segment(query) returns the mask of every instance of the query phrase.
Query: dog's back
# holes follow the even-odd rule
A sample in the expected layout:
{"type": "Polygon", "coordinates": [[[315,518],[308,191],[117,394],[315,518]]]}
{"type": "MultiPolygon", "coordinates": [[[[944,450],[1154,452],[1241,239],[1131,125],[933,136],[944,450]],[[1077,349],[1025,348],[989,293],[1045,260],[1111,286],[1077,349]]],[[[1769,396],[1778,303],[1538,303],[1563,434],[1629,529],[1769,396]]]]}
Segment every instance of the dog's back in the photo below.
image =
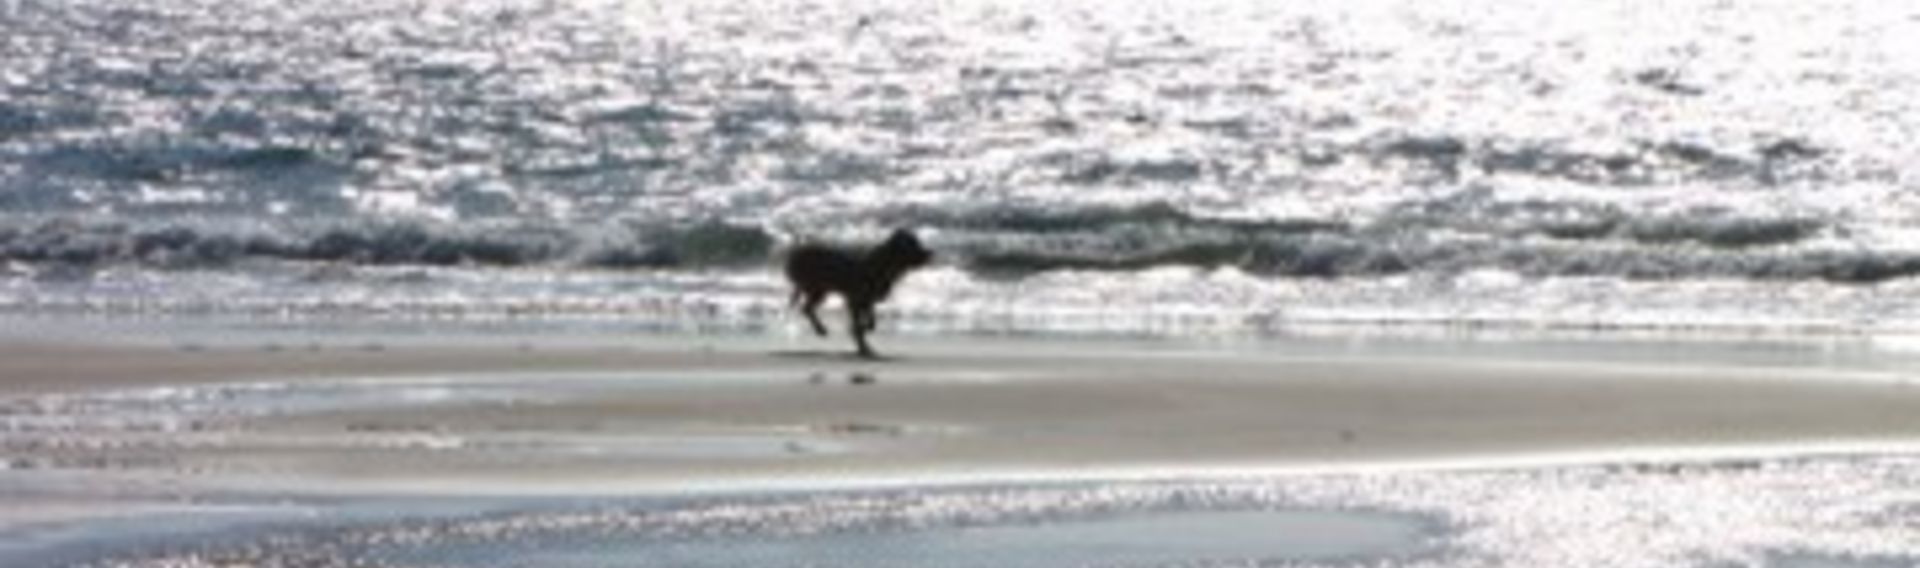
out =
{"type": "Polygon", "coordinates": [[[860,258],[846,251],[817,244],[800,245],[789,251],[785,268],[786,275],[798,292],[810,294],[844,291],[857,286],[865,277],[865,271],[860,258]]]}
{"type": "Polygon", "coordinates": [[[894,283],[909,271],[930,262],[931,255],[910,232],[899,230],[886,242],[863,254],[818,244],[803,244],[788,251],[785,272],[798,293],[810,294],[842,293],[850,303],[873,303],[886,300],[894,283]]]}

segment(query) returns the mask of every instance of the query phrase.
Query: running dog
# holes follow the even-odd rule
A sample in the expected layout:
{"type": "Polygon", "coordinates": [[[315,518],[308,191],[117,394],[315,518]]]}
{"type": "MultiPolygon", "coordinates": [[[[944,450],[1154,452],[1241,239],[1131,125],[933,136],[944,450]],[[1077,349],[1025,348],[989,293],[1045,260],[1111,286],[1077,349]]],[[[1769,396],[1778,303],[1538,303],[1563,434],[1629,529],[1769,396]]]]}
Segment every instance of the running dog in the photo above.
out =
{"type": "Polygon", "coordinates": [[[850,318],[850,329],[860,356],[870,358],[878,357],[866,341],[866,334],[876,329],[875,305],[886,300],[896,283],[910,271],[930,263],[932,255],[911,231],[899,228],[882,244],[862,254],[815,244],[803,244],[789,251],[784,271],[794,287],[790,303],[805,315],[818,335],[827,336],[828,330],[818,317],[816,310],[831,293],[839,293],[847,306],[850,318]]]}

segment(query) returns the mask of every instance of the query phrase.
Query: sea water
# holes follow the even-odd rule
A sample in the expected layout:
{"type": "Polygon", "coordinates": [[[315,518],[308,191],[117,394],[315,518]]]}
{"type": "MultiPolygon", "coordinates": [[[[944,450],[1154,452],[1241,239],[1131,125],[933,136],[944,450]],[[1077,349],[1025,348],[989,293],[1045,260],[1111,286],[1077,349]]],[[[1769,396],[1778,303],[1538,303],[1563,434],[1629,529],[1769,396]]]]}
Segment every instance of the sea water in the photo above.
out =
{"type": "MultiPolygon", "coordinates": [[[[1127,481],[1064,481],[1011,485],[928,486],[909,489],[711,493],[688,497],[321,497],[126,492],[116,504],[79,519],[0,527],[0,556],[10,566],[195,567],[240,566],[384,567],[443,566],[818,566],[1463,567],[1534,566],[1601,567],[1898,567],[1920,562],[1920,547],[1912,537],[1917,464],[1908,457],[1830,457],[1761,461],[1736,460],[1447,471],[1418,471],[1127,481]]],[[[57,498],[60,490],[14,487],[7,491],[41,499],[57,498]]]]}
{"type": "Polygon", "coordinates": [[[1860,0],[1577,3],[1529,0],[1405,2],[887,1],[394,0],[6,0],[0,3],[0,308],[15,314],[396,315],[470,318],[607,316],[656,322],[705,321],[750,328],[783,326],[783,285],[771,267],[783,246],[804,241],[870,242],[894,227],[915,227],[938,255],[938,266],[911,278],[891,307],[890,325],[930,331],[1248,332],[1324,323],[1898,332],[1916,329],[1920,156],[1920,10],[1905,2],[1860,0]]]}

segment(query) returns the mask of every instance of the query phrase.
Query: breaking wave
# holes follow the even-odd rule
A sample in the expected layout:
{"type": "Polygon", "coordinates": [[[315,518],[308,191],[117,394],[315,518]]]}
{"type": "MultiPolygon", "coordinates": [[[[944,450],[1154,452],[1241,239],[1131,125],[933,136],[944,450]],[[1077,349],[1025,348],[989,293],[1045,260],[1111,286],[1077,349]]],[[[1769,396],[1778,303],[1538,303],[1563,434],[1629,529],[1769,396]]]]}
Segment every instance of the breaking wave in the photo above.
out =
{"type": "Polygon", "coordinates": [[[172,224],[144,227],[121,224],[58,220],[0,228],[0,261],[96,266],[128,264],[170,269],[230,268],[252,261],[326,262],[371,265],[475,266],[513,267],[541,265],[563,265],[608,268],[658,268],[731,266],[764,261],[773,247],[773,238],[759,229],[709,222],[650,228],[608,227],[583,233],[559,227],[518,224],[479,224],[471,226],[400,222],[348,225],[284,231],[224,229],[172,224]]]}
{"type": "MultiPolygon", "coordinates": [[[[1920,275],[1920,253],[1836,248],[1808,245],[1830,227],[1816,219],[1743,217],[1713,210],[1639,219],[1617,209],[1546,204],[1480,204],[1472,212],[1455,203],[1433,202],[1399,210],[1365,223],[1315,219],[1258,220],[1201,216],[1161,202],[1127,207],[1055,208],[1014,206],[967,209],[898,208],[874,214],[863,235],[891,226],[920,227],[951,262],[983,276],[1005,278],[1057,270],[1137,271],[1172,266],[1236,269],[1274,277],[1374,277],[1412,272],[1446,274],[1493,268],[1528,276],[1604,276],[1664,280],[1706,278],[1867,283],[1920,275]]],[[[0,225],[0,260],[31,265],[107,266],[129,265],[167,269],[221,269],[262,261],[318,262],[384,266],[448,266],[631,269],[750,268],[774,261],[783,243],[809,238],[780,228],[712,221],[656,224],[620,223],[574,227],[528,223],[479,223],[383,222],[282,229],[237,229],[188,224],[141,225],[58,219],[0,225]]]]}

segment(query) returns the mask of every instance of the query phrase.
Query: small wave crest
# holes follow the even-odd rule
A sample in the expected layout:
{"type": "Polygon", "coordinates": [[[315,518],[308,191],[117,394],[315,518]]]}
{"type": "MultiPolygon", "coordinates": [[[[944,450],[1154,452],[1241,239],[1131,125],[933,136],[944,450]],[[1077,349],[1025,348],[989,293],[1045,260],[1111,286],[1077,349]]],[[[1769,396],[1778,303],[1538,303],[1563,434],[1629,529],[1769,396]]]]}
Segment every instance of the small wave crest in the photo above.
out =
{"type": "Polygon", "coordinates": [[[163,268],[225,268],[249,261],[298,261],[382,265],[483,266],[572,265],[602,268],[666,268],[734,265],[762,261],[770,255],[775,238],[760,229],[715,221],[646,228],[615,226],[578,230],[553,226],[484,224],[464,226],[402,222],[346,224],[327,227],[283,230],[218,228],[180,224],[144,226],[60,219],[0,227],[0,261],[90,266],[130,264],[163,268]]]}
{"type": "MultiPolygon", "coordinates": [[[[1661,280],[1712,278],[1869,283],[1920,275],[1920,252],[1817,245],[1829,224],[1816,219],[1763,217],[1708,209],[1638,217],[1608,207],[1544,203],[1463,203],[1457,199],[1425,202],[1361,222],[1332,219],[1243,219],[1205,216],[1164,203],[1076,208],[1013,206],[950,210],[904,206],[855,220],[812,220],[811,226],[868,227],[907,226],[927,229],[932,246],[953,262],[981,276],[1005,278],[1058,270],[1133,271],[1169,266],[1230,267],[1262,276],[1324,278],[1389,276],[1403,273],[1454,274],[1489,268],[1532,277],[1595,276],[1661,280]]],[[[221,269],[259,260],[379,265],[656,269],[740,268],[768,263],[782,243],[805,231],[711,220],[657,224],[622,222],[574,226],[528,223],[346,223],[321,227],[239,229],[190,224],[89,223],[65,218],[0,226],[0,262],[88,267],[132,265],[171,269],[221,269]]]]}
{"type": "Polygon", "coordinates": [[[1797,281],[1816,280],[1848,284],[1866,284],[1920,275],[1920,254],[1825,250],[1724,251],[1660,247],[1585,247],[1549,241],[1502,242],[1439,242],[1423,239],[1371,241],[1345,237],[1319,236],[1212,242],[1124,248],[1095,240],[1050,242],[1056,247],[1025,250],[985,250],[969,255],[969,266],[981,273],[1016,276],[1051,270],[1139,270],[1159,266],[1234,267],[1256,275],[1327,278],[1388,276],[1410,272],[1456,274],[1485,269],[1503,270],[1530,277],[1615,277],[1644,280],[1672,280],[1718,278],[1797,281]]]}
{"type": "Polygon", "coordinates": [[[1282,234],[1343,233],[1352,229],[1346,221],[1326,219],[1240,219],[1199,215],[1163,200],[1131,205],[1100,205],[1073,207],[1051,207],[1039,204],[1017,203],[957,208],[899,207],[878,211],[872,216],[882,224],[906,226],[923,226],[984,232],[1053,234],[1080,231],[1125,228],[1151,228],[1165,230],[1211,231],[1282,234]]]}
{"type": "MultiPolygon", "coordinates": [[[[1345,151],[1375,163],[1402,163],[1440,172],[1449,177],[1460,177],[1470,172],[1483,175],[1517,175],[1609,186],[1643,186],[1682,180],[1750,180],[1767,186],[1805,178],[1819,178],[1829,152],[1804,140],[1792,137],[1753,140],[1749,147],[1726,146],[1682,140],[1637,140],[1615,149],[1602,151],[1577,149],[1542,141],[1469,138],[1445,135],[1429,136],[1399,135],[1361,144],[1345,151]]],[[[1338,161],[1336,156],[1321,156],[1317,161],[1338,161]]]]}
{"type": "Polygon", "coordinates": [[[1029,204],[947,210],[925,207],[896,208],[877,215],[882,224],[931,227],[939,231],[938,247],[950,251],[970,270],[989,276],[1016,277],[1053,270],[1137,271],[1163,266],[1230,267],[1265,276],[1330,278],[1385,276],[1411,272],[1446,274],[1491,268],[1535,277],[1604,276],[1644,279],[1734,278],[1764,280],[1821,280],[1840,283],[1868,283],[1920,274],[1920,255],[1902,251],[1823,248],[1812,244],[1832,228],[1828,221],[1805,217],[1777,217],[1712,208],[1695,208],[1660,214],[1635,214],[1619,207],[1584,202],[1495,200],[1483,192],[1465,191],[1450,197],[1410,202],[1363,222],[1340,219],[1247,219],[1206,216],[1162,202],[1120,207],[1063,208],[1029,204]]]}

